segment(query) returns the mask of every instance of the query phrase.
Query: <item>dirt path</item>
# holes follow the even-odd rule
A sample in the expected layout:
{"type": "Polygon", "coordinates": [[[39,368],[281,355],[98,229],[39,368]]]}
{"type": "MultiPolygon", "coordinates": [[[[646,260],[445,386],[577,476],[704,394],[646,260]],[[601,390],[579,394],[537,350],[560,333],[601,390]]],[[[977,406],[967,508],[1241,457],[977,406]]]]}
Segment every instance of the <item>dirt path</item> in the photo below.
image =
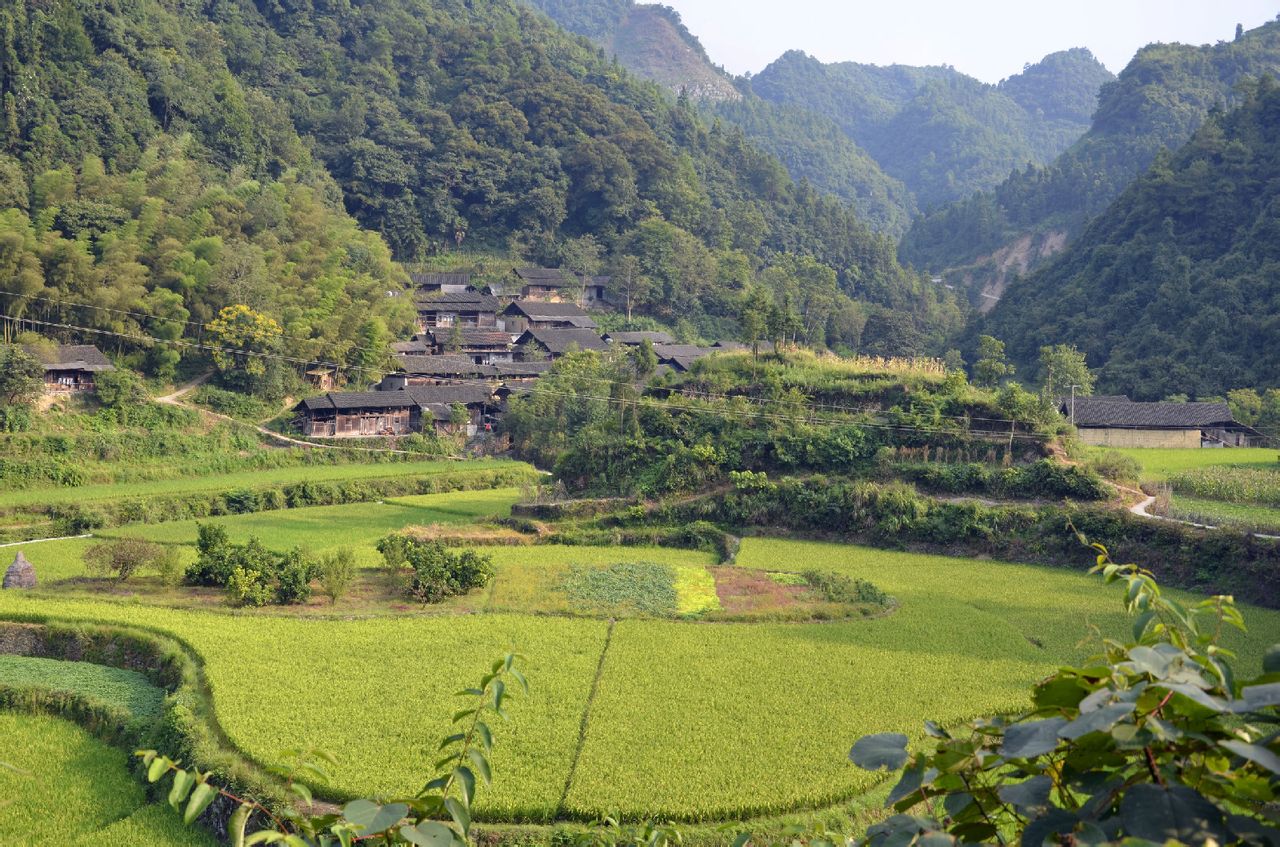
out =
{"type": "Polygon", "coordinates": [[[244,426],[250,426],[262,435],[279,443],[315,449],[344,450],[352,450],[376,453],[386,453],[410,456],[422,456],[418,453],[390,448],[382,448],[320,444],[295,438],[279,433],[257,424],[247,423],[229,416],[182,402],[180,398],[210,379],[213,374],[209,371],[177,388],[170,394],[155,399],[157,402],[193,410],[210,417],[244,426]]]}

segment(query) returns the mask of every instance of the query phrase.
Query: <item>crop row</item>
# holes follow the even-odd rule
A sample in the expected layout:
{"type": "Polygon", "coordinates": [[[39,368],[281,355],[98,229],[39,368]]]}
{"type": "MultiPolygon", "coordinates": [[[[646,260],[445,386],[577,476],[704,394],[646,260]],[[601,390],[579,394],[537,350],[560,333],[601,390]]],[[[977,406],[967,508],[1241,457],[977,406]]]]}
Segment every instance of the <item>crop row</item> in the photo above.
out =
{"type": "MultiPolygon", "coordinates": [[[[513,648],[524,654],[533,692],[510,703],[511,720],[498,728],[494,788],[480,794],[484,818],[542,820],[563,813],[588,818],[611,811],[662,818],[715,819],[819,805],[860,792],[870,783],[844,756],[851,742],[864,733],[901,730],[917,737],[924,718],[946,722],[1019,705],[1029,684],[1059,664],[1078,660],[1089,648],[1078,643],[1095,627],[1114,634],[1126,625],[1116,590],[1071,571],[826,544],[747,539],[738,558],[743,566],[787,570],[821,568],[872,581],[898,599],[901,607],[889,617],[819,624],[696,624],[658,620],[625,620],[614,627],[572,781],[569,774],[608,626],[604,621],[508,613],[344,620],[301,619],[156,609],[145,606],[0,593],[0,615],[40,614],[157,627],[182,638],[204,658],[219,720],[237,747],[263,762],[286,746],[317,745],[334,751],[341,761],[331,793],[347,795],[415,790],[427,775],[433,743],[445,732],[456,692],[491,658],[513,648]]],[[[518,557],[528,577],[571,562],[635,560],[634,551],[536,548],[495,548],[495,557],[518,557]]],[[[1280,640],[1280,613],[1246,609],[1252,635],[1235,643],[1244,663],[1256,668],[1265,647],[1280,640]]]]}
{"type": "Polygon", "coordinates": [[[1169,479],[1175,493],[1219,501],[1280,507],[1280,462],[1273,468],[1219,467],[1207,468],[1176,474],[1169,479]]]}

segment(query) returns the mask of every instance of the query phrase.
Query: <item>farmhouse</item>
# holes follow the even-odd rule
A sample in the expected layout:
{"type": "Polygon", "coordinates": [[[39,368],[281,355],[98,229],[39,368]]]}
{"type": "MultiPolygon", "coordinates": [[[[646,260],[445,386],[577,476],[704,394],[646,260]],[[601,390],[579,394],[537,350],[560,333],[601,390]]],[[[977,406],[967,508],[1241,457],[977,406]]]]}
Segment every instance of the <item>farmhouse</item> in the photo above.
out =
{"type": "Polygon", "coordinates": [[[1103,397],[1080,397],[1061,401],[1060,412],[1074,422],[1082,441],[1087,444],[1114,447],[1198,448],[1204,446],[1251,446],[1262,443],[1262,436],[1257,431],[1236,421],[1226,403],[1216,402],[1132,402],[1125,397],[1107,396],[1103,397]]]}
{"type": "Polygon", "coordinates": [[[40,360],[44,368],[44,385],[46,394],[62,394],[91,391],[95,390],[95,374],[114,370],[114,367],[101,351],[93,345],[59,345],[51,349],[31,347],[27,351],[40,360]]]}
{"type": "Polygon", "coordinates": [[[597,326],[594,320],[575,304],[521,300],[509,304],[501,313],[505,328],[515,336],[527,330],[560,329],[574,328],[594,330],[597,326]]]}
{"type": "Polygon", "coordinates": [[[431,339],[433,355],[441,355],[446,353],[466,357],[478,364],[491,364],[496,362],[513,360],[511,335],[502,330],[453,326],[449,328],[440,327],[427,333],[431,339]]]}
{"type": "Polygon", "coordinates": [[[470,273],[410,273],[410,280],[419,292],[432,294],[445,293],[459,293],[467,291],[471,285],[470,273]]]}
{"type": "Polygon", "coordinates": [[[548,358],[555,359],[572,349],[604,351],[609,346],[591,329],[568,328],[570,329],[528,329],[515,341],[516,358],[521,361],[536,361],[548,358]]]}
{"type": "Polygon", "coordinates": [[[445,384],[466,380],[472,381],[496,379],[498,375],[497,366],[489,364],[478,364],[470,357],[451,355],[405,355],[398,358],[399,372],[386,375],[378,387],[382,391],[397,391],[413,386],[445,384]]]}
{"type": "Polygon", "coordinates": [[[587,303],[603,301],[605,297],[605,288],[610,278],[601,276],[591,277],[583,277],[566,270],[529,267],[515,269],[514,273],[523,298],[548,301],[582,301],[587,303]]]}
{"type": "Polygon", "coordinates": [[[495,298],[473,291],[415,295],[415,305],[417,309],[419,326],[424,332],[430,328],[459,326],[475,328],[479,327],[498,328],[497,314],[500,302],[495,298]]]}
{"type": "Polygon", "coordinates": [[[416,430],[419,410],[415,401],[405,392],[330,392],[323,395],[304,399],[294,407],[297,427],[307,436],[331,438],[392,436],[406,435],[416,430]]]}
{"type": "Polygon", "coordinates": [[[417,405],[419,410],[420,429],[425,430],[429,424],[437,435],[465,434],[472,437],[487,422],[490,411],[497,406],[493,389],[485,385],[442,385],[410,387],[405,391],[417,405]],[[461,422],[455,418],[459,409],[463,411],[461,422]]]}
{"type": "Polygon", "coordinates": [[[719,351],[715,348],[700,347],[695,345],[669,344],[655,344],[654,349],[659,365],[665,365],[677,372],[687,372],[692,366],[693,362],[719,351]]]}

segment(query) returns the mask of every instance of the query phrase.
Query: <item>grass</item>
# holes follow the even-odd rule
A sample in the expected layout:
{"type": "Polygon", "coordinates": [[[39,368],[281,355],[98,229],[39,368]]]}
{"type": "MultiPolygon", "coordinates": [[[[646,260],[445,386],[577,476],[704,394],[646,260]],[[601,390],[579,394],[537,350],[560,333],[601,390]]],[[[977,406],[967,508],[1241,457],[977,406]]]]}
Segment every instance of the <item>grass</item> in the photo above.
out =
{"type": "MultiPolygon", "coordinates": [[[[601,666],[607,621],[510,612],[321,620],[176,609],[16,592],[0,592],[0,616],[46,616],[133,624],[173,633],[203,657],[220,721],[236,746],[259,761],[270,761],[285,747],[319,745],[339,756],[334,788],[343,795],[415,791],[427,777],[435,740],[446,734],[449,714],[459,705],[452,693],[472,682],[489,660],[513,648],[524,654],[533,693],[509,704],[511,721],[496,728],[495,787],[479,794],[484,819],[546,820],[562,814],[591,818],[609,812],[658,818],[721,819],[823,805],[867,791],[877,778],[853,767],[845,757],[851,743],[867,732],[902,731],[918,739],[924,718],[947,723],[1025,704],[1029,685],[1060,664],[1076,661],[1092,649],[1081,640],[1127,629],[1118,591],[1072,570],[894,552],[844,545],[747,538],[737,558],[741,566],[772,569],[820,568],[871,581],[900,601],[892,616],[825,623],[690,623],[650,618],[617,621],[601,666]],[[603,668],[574,767],[579,736],[598,665],[603,668]]],[[[490,591],[467,598],[474,608],[517,608],[574,563],[604,565],[626,560],[709,566],[706,554],[614,548],[492,548],[499,573],[490,591]]],[[[1240,652],[1239,674],[1256,674],[1264,648],[1280,640],[1280,613],[1245,608],[1252,634],[1231,641],[1240,652]]]]}
{"type": "Polygon", "coordinates": [[[148,804],[142,785],[131,776],[127,754],[99,742],[77,726],[52,717],[0,712],[0,736],[3,759],[25,773],[0,772],[0,843],[84,847],[107,844],[129,845],[133,847],[213,847],[217,843],[201,830],[186,826],[169,806],[148,804]]]}
{"type": "Polygon", "coordinates": [[[156,719],[160,714],[165,693],[141,674],[133,671],[83,662],[65,661],[24,656],[0,655],[0,684],[18,687],[37,687],[81,694],[108,705],[121,707],[138,719],[156,719]]]}
{"type": "Polygon", "coordinates": [[[1280,509],[1259,505],[1224,502],[1217,500],[1185,496],[1178,494],[1173,496],[1167,515],[1174,518],[1217,526],[1230,526],[1243,529],[1252,529],[1267,532],[1280,532],[1280,509]]]}
{"type": "Polygon", "coordinates": [[[559,586],[583,611],[596,610],[609,614],[626,615],[671,616],[677,611],[676,573],[670,566],[646,562],[620,562],[601,567],[572,565],[559,586]]]}
{"type": "Polygon", "coordinates": [[[226,491],[247,488],[258,488],[300,482],[339,482],[352,480],[435,474],[459,470],[481,470],[514,465],[508,461],[484,459],[461,462],[441,460],[364,464],[298,466],[175,479],[89,485],[74,487],[39,488],[0,492],[0,508],[38,504],[85,503],[101,500],[142,496],[177,495],[211,491],[226,491]]]}
{"type": "Polygon", "coordinates": [[[1280,462],[1272,468],[1224,467],[1208,468],[1180,473],[1171,477],[1169,482],[1174,492],[1201,498],[1233,503],[1280,507],[1280,462]]]}
{"type": "Polygon", "coordinates": [[[1088,449],[1091,454],[1114,452],[1133,458],[1142,466],[1142,481],[1149,482],[1165,481],[1174,475],[1186,471],[1219,466],[1242,467],[1277,468],[1280,458],[1280,452],[1273,448],[1178,449],[1174,448],[1103,448],[1093,447],[1088,449]]]}

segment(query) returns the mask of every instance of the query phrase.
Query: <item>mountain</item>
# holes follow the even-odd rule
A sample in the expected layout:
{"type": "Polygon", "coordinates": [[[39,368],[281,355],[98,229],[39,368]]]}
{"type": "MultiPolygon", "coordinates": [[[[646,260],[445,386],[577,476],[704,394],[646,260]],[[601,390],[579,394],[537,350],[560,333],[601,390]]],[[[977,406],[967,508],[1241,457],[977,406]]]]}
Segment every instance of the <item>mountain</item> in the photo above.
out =
{"type": "Polygon", "coordinates": [[[986,291],[988,304],[995,302],[1008,279],[999,256],[1020,243],[1032,243],[1023,272],[1036,266],[1082,230],[1087,221],[1114,200],[1129,182],[1148,168],[1162,149],[1175,149],[1187,141],[1216,104],[1230,105],[1238,100],[1234,89],[1243,80],[1280,71],[1280,23],[1273,22],[1243,34],[1233,42],[1202,46],[1155,44],[1142,48],[1115,81],[1103,86],[1090,130],[1049,166],[1019,169],[988,193],[968,197],[918,219],[901,242],[901,260],[938,271],[949,271],[948,276],[986,291]]]}
{"type": "Polygon", "coordinates": [[[868,152],[886,173],[905,184],[922,208],[930,208],[996,185],[1015,168],[1052,159],[1088,128],[1089,102],[1111,75],[1087,50],[1077,49],[1051,55],[998,85],[985,84],[947,67],[876,66],[849,62],[826,64],[795,50],[785,54],[750,80],[751,91],[767,101],[801,107],[834,121],[854,143],[868,152]]]}
{"type": "Polygon", "coordinates": [[[692,106],[635,77],[534,10],[507,0],[385,0],[287,7],[237,0],[182,4],[151,0],[105,5],[89,0],[16,0],[0,9],[0,105],[0,190],[5,270],[38,297],[130,312],[138,318],[123,322],[64,304],[57,315],[133,327],[179,326],[169,312],[202,321],[228,304],[248,303],[328,355],[359,357],[356,338],[376,339],[406,324],[401,271],[390,259],[414,260],[460,246],[534,262],[582,261],[606,266],[626,255],[637,260],[645,287],[636,308],[673,324],[686,320],[689,335],[734,333],[744,291],[759,284],[780,300],[802,286],[789,269],[811,270],[823,297],[806,336],[815,343],[858,345],[865,325],[886,352],[909,352],[939,341],[961,314],[945,294],[897,264],[893,242],[873,232],[845,204],[789,177],[784,167],[732,127],[707,123],[692,106]]]}
{"type": "Polygon", "coordinates": [[[688,30],[675,10],[659,4],[638,4],[631,0],[527,0],[569,31],[587,37],[629,70],[641,77],[655,82],[676,94],[685,93],[694,99],[711,101],[740,99],[741,95],[725,72],[713,65],[700,41],[688,30]]]}
{"type": "Polygon", "coordinates": [[[1160,153],[1149,171],[1131,184],[1062,254],[1040,271],[1012,285],[980,329],[1003,340],[1020,374],[1032,375],[1039,346],[1058,343],[1076,344],[1100,371],[1098,389],[1104,393],[1128,393],[1139,399],[1158,399],[1170,395],[1219,396],[1236,387],[1280,387],[1280,87],[1269,76],[1236,90],[1237,109],[1213,111],[1187,144],[1173,154],[1160,153]]]}

